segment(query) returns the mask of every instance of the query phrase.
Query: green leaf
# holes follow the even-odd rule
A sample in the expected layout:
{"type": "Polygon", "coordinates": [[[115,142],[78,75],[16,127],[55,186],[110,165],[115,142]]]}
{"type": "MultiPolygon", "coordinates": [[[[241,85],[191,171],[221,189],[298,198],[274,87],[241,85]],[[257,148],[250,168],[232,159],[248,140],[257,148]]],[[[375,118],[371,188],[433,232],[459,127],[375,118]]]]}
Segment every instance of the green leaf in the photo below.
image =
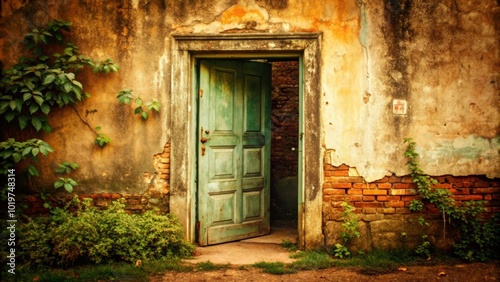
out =
{"type": "Polygon", "coordinates": [[[148,113],[144,111],[141,113],[142,118],[146,120],[148,119],[148,113]]]}
{"type": "Polygon", "coordinates": [[[42,105],[44,101],[43,97],[38,95],[34,95],[33,97],[37,104],[42,105]]]}
{"type": "Polygon", "coordinates": [[[20,129],[23,130],[27,125],[28,120],[29,118],[25,116],[19,116],[18,119],[20,129]]]}
{"type": "Polygon", "coordinates": [[[69,93],[73,88],[72,83],[69,81],[68,81],[63,84],[63,88],[66,93],[69,93]]]}
{"type": "Polygon", "coordinates": [[[31,147],[28,147],[24,148],[22,152],[22,156],[24,156],[30,153],[33,148],[31,147]]]}
{"type": "Polygon", "coordinates": [[[29,165],[27,168],[28,172],[31,176],[35,176],[37,177],[39,176],[39,172],[33,165],[29,165]]]}
{"type": "Polygon", "coordinates": [[[25,93],[23,96],[23,101],[25,101],[31,98],[32,96],[32,94],[30,93],[25,93]]]}
{"type": "Polygon", "coordinates": [[[20,161],[22,157],[20,153],[16,152],[12,154],[13,159],[15,163],[19,162],[20,161]]]}
{"type": "Polygon", "coordinates": [[[29,110],[31,114],[32,114],[38,111],[39,107],[36,103],[32,103],[29,107],[29,110]]]}
{"type": "Polygon", "coordinates": [[[65,184],[64,180],[62,179],[64,178],[61,178],[55,182],[54,185],[54,186],[56,189],[59,188],[65,184]]]}
{"type": "Polygon", "coordinates": [[[8,113],[4,115],[4,117],[7,121],[8,122],[12,121],[15,116],[15,112],[8,112],[8,113]]]}
{"type": "Polygon", "coordinates": [[[37,156],[40,151],[40,149],[38,148],[33,148],[32,151],[31,150],[33,156],[37,156]]]}
{"type": "Polygon", "coordinates": [[[50,74],[46,76],[45,77],[42,84],[45,85],[52,83],[56,78],[57,77],[53,74],[50,74]]]}
{"type": "Polygon", "coordinates": [[[73,186],[69,183],[65,183],[64,186],[65,190],[70,193],[74,192],[73,191],[73,186]]]}
{"type": "Polygon", "coordinates": [[[141,108],[140,106],[138,107],[134,110],[134,114],[139,114],[143,112],[142,106],[141,108]]]}
{"type": "Polygon", "coordinates": [[[11,110],[15,110],[17,105],[16,104],[15,100],[11,100],[9,103],[9,105],[11,109],[11,110]]]}
{"type": "Polygon", "coordinates": [[[1,101],[0,104],[0,113],[3,113],[5,110],[6,109],[9,107],[9,102],[5,101],[1,101]]]}
{"type": "Polygon", "coordinates": [[[33,117],[31,121],[33,126],[34,126],[34,127],[38,132],[42,127],[42,123],[40,119],[36,117],[33,117]]]}
{"type": "Polygon", "coordinates": [[[143,105],[142,99],[138,97],[138,98],[135,99],[135,101],[136,105],[140,107],[141,106],[143,105]]]}
{"type": "Polygon", "coordinates": [[[46,104],[42,104],[41,107],[40,106],[42,112],[47,115],[50,111],[50,106],[46,104]]]}

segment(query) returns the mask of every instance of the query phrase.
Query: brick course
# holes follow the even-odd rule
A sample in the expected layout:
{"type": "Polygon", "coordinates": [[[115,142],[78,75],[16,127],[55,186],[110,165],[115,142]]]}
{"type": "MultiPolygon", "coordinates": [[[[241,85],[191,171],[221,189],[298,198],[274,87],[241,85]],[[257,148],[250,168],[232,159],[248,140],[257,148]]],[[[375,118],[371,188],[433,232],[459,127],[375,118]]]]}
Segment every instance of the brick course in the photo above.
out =
{"type": "MultiPolygon", "coordinates": [[[[162,212],[169,212],[169,191],[170,143],[166,142],[163,152],[154,156],[154,165],[157,171],[155,177],[149,173],[145,173],[145,181],[149,184],[147,190],[141,194],[137,193],[130,194],[128,193],[114,193],[110,192],[100,193],[84,193],[78,194],[79,199],[83,199],[88,198],[92,199],[92,205],[99,208],[106,208],[111,202],[121,198],[125,199],[125,211],[132,213],[142,213],[148,210],[158,209],[162,212]]],[[[44,206],[44,202],[39,195],[28,195],[26,196],[19,196],[19,201],[25,203],[28,208],[23,212],[28,215],[36,215],[49,213],[44,206]]],[[[53,206],[61,205],[66,201],[71,200],[73,196],[63,192],[59,192],[50,196],[53,200],[50,200],[53,206]]]]}
{"type": "MultiPolygon", "coordinates": [[[[330,205],[334,207],[338,207],[342,201],[347,201],[362,213],[371,214],[375,213],[383,215],[390,215],[396,213],[411,213],[408,209],[409,205],[412,200],[420,198],[416,190],[417,186],[412,180],[410,176],[388,176],[370,183],[365,183],[362,177],[348,175],[349,167],[345,165],[341,165],[337,167],[330,164],[324,164],[324,172],[323,195],[345,195],[342,197],[323,197],[324,207],[330,205]]],[[[456,176],[446,175],[444,176],[433,177],[439,182],[433,187],[441,189],[447,189],[452,193],[457,205],[461,205],[465,201],[472,201],[483,200],[488,201],[485,206],[488,214],[500,211],[500,183],[499,179],[489,179],[484,176],[456,176]]],[[[439,214],[439,210],[427,203],[425,213],[430,214],[439,214]]]]}

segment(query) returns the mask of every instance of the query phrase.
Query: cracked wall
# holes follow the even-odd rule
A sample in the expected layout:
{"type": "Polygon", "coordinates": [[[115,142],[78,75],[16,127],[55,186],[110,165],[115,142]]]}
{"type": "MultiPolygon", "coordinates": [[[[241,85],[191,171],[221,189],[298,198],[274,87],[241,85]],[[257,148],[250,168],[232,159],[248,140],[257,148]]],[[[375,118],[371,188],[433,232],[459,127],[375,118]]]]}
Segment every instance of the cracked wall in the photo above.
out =
{"type": "Polygon", "coordinates": [[[101,59],[114,58],[121,68],[120,72],[107,77],[96,77],[84,72],[82,81],[92,97],[78,107],[82,112],[97,110],[87,118],[90,123],[101,126],[113,141],[104,151],[93,145],[93,136],[70,110],[57,111],[52,117],[54,132],[44,137],[58,152],[40,163],[45,176],[40,181],[40,187],[54,180],[53,166],[63,160],[80,162],[81,169],[75,177],[80,179],[80,189],[117,192],[147,191],[144,173],[155,174],[154,155],[163,151],[163,146],[175,132],[171,132],[170,98],[182,94],[170,92],[171,34],[271,33],[322,32],[321,83],[321,99],[322,143],[332,165],[348,164],[369,182],[391,174],[402,175],[406,173],[402,139],[413,136],[422,155],[423,168],[432,175],[465,175],[478,174],[496,178],[500,175],[499,140],[500,117],[499,106],[500,75],[499,52],[499,3],[493,0],[483,1],[447,0],[438,2],[429,0],[407,1],[380,0],[376,1],[276,0],[234,0],[212,1],[189,0],[157,1],[135,0],[106,1],[98,0],[66,1],[32,1],[11,0],[2,2],[0,24],[0,59],[7,68],[21,50],[22,36],[31,29],[44,24],[54,17],[73,21],[72,38],[85,54],[101,59]],[[133,108],[117,104],[116,93],[123,88],[133,88],[135,93],[145,100],[155,98],[163,102],[162,112],[145,123],[133,114],[133,108]],[[408,102],[407,115],[393,114],[392,99],[402,99],[408,102]]]}

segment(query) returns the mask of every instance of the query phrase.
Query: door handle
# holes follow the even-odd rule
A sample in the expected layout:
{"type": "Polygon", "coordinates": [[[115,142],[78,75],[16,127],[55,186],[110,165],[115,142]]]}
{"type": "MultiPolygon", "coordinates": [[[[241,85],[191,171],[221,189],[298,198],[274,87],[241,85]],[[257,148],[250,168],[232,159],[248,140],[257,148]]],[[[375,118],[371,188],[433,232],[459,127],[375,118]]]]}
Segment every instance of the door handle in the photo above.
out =
{"type": "Polygon", "coordinates": [[[208,129],[204,131],[202,126],[201,129],[200,142],[202,143],[201,148],[201,155],[204,156],[205,154],[205,149],[206,151],[205,143],[211,138],[205,138],[203,135],[205,132],[207,135],[211,132],[208,129]]]}

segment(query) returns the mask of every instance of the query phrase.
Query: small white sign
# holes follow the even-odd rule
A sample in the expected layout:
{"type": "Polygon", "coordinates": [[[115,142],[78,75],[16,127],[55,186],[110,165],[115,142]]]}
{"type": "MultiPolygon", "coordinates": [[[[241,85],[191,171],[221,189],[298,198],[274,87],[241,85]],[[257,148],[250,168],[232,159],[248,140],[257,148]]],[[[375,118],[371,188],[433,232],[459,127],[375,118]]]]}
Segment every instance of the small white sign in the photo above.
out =
{"type": "Polygon", "coordinates": [[[408,114],[407,113],[407,102],[406,100],[398,99],[394,99],[393,102],[393,114],[402,115],[408,114]]]}

